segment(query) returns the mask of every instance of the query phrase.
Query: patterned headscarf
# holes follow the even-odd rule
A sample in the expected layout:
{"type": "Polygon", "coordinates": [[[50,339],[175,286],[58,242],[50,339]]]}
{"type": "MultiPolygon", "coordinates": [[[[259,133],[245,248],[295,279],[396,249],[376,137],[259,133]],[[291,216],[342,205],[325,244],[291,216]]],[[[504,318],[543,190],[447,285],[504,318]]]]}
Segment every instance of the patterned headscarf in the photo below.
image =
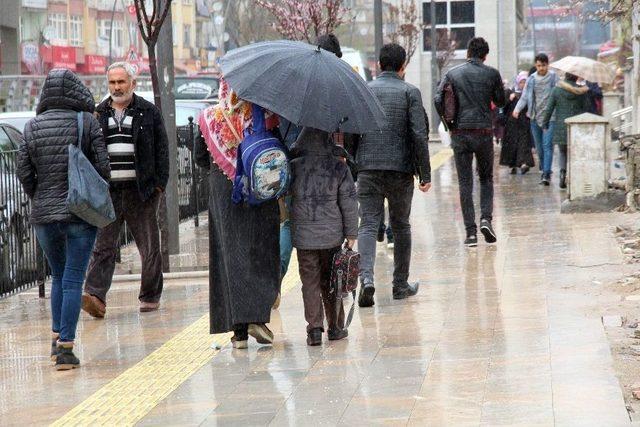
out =
{"type": "MultiPolygon", "coordinates": [[[[252,133],[252,104],[239,98],[225,80],[221,78],[219,92],[219,104],[209,107],[200,115],[199,126],[213,161],[229,179],[233,180],[236,174],[237,152],[238,147],[243,138],[245,133],[252,133]]],[[[272,129],[278,126],[278,116],[270,112],[266,112],[266,129],[272,129]]]]}
{"type": "Polygon", "coordinates": [[[519,86],[520,82],[527,79],[528,77],[528,72],[524,71],[521,71],[516,77],[515,82],[515,86],[514,90],[519,93],[521,92],[521,90],[519,86]]]}

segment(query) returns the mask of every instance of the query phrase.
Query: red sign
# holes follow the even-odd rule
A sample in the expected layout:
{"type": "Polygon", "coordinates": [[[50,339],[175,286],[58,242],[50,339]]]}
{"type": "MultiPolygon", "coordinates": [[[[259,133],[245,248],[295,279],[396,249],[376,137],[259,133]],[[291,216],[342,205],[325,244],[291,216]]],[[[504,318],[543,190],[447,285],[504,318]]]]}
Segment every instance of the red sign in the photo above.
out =
{"type": "Polygon", "coordinates": [[[130,15],[135,16],[136,16],[136,9],[135,5],[129,5],[127,8],[130,15]]]}
{"type": "Polygon", "coordinates": [[[51,68],[66,68],[73,71],[77,71],[76,58],[76,48],[72,47],[58,46],[41,46],[41,53],[45,63],[49,63],[51,68]]]}
{"type": "Polygon", "coordinates": [[[102,74],[106,72],[107,60],[105,56],[95,55],[85,55],[84,73],[91,74],[102,74]]]}

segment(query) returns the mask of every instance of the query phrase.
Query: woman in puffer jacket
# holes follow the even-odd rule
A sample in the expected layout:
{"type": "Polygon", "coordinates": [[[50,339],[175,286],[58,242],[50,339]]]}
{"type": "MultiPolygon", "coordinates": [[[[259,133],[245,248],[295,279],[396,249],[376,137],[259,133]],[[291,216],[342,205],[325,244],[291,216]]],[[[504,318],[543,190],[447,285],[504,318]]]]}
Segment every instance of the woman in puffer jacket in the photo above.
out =
{"type": "Polygon", "coordinates": [[[104,179],[110,180],[110,168],[107,150],[100,126],[92,114],[95,108],[94,100],[90,92],[73,72],[65,69],[54,69],[47,76],[43,86],[35,117],[25,125],[24,139],[18,152],[18,176],[26,193],[31,199],[31,222],[35,229],[38,241],[48,260],[52,275],[51,303],[52,315],[52,333],[51,356],[57,370],[66,370],[78,367],[80,362],[73,352],[76,331],[81,305],[82,285],[95,240],[97,229],[69,212],[66,205],[68,190],[68,145],[78,143],[78,112],[83,112],[83,152],[104,179]]]}

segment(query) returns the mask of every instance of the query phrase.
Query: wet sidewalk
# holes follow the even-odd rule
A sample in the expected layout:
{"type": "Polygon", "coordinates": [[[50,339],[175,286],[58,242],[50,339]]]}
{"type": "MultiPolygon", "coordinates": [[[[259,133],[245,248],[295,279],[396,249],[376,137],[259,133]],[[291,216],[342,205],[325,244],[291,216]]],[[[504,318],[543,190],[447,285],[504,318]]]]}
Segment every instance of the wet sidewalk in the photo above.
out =
{"type": "Polygon", "coordinates": [[[600,317],[593,312],[589,298],[568,298],[562,288],[620,274],[622,256],[611,231],[611,214],[559,215],[561,193],[556,187],[540,188],[537,174],[512,176],[504,169],[496,170],[495,227],[499,237],[497,245],[466,249],[462,244],[464,237],[453,162],[440,153],[444,164],[434,172],[434,189],[426,196],[416,192],[412,216],[414,239],[412,278],[423,283],[418,296],[399,302],[391,299],[392,252],[379,244],[376,271],[376,306],[357,310],[347,339],[312,348],[306,346],[301,294],[295,266],[287,277],[282,305],[271,317],[276,339],[273,347],[262,347],[251,341],[248,351],[231,350],[226,336],[211,337],[205,333],[208,298],[207,279],[175,280],[166,284],[162,308],[157,313],[142,314],[137,311],[136,283],[115,284],[109,296],[107,318],[98,321],[83,314],[79,326],[78,355],[84,365],[76,372],[54,372],[49,361],[49,301],[38,300],[35,291],[0,301],[0,425],[46,425],[63,417],[58,424],[155,425],[365,425],[466,426],[495,425],[621,426],[630,424],[600,317]],[[222,349],[209,348],[215,341],[222,349]]]}

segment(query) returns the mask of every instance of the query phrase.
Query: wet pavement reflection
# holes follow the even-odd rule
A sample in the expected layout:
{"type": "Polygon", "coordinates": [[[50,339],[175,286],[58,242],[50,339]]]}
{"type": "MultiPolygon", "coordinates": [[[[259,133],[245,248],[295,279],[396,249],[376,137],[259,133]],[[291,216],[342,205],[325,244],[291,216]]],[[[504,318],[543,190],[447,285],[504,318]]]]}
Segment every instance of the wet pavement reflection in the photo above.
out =
{"type": "MultiPolygon", "coordinates": [[[[248,351],[225,348],[145,416],[138,425],[408,425],[412,426],[549,425],[629,425],[629,421],[601,322],[583,309],[589,301],[564,299],[555,290],[591,279],[589,271],[579,266],[622,263],[622,257],[609,228],[608,214],[560,215],[559,206],[563,194],[556,187],[540,188],[536,174],[512,176],[505,170],[496,170],[495,228],[499,238],[497,245],[463,248],[464,235],[452,161],[448,162],[434,173],[434,190],[426,196],[416,193],[412,215],[414,242],[411,278],[422,282],[418,296],[400,302],[391,298],[392,253],[382,244],[378,246],[375,307],[357,310],[348,339],[308,348],[299,286],[284,296],[279,311],[274,311],[271,326],[276,335],[274,347],[260,347],[252,341],[248,351]]],[[[110,295],[107,319],[100,321],[81,315],[78,354],[84,366],[75,372],[54,372],[48,357],[49,335],[48,301],[37,300],[37,290],[0,301],[0,425],[49,424],[206,313],[208,300],[206,279],[168,282],[159,313],[138,314],[136,284],[116,284],[110,295]]],[[[175,358],[187,357],[189,348],[175,358]]]]}

